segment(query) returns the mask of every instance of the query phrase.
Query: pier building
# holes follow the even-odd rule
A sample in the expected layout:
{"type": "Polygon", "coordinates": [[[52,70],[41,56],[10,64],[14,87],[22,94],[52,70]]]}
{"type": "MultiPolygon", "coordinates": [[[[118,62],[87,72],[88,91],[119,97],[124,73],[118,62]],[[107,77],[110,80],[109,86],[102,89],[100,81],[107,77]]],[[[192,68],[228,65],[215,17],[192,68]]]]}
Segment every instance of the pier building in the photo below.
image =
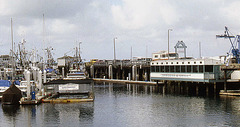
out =
{"type": "Polygon", "coordinates": [[[185,81],[204,82],[208,82],[206,83],[213,82],[222,82],[224,77],[223,72],[221,72],[220,65],[221,61],[220,60],[210,59],[173,59],[171,60],[156,60],[151,62],[151,75],[150,73],[151,80],[161,80],[180,81],[185,81]]]}

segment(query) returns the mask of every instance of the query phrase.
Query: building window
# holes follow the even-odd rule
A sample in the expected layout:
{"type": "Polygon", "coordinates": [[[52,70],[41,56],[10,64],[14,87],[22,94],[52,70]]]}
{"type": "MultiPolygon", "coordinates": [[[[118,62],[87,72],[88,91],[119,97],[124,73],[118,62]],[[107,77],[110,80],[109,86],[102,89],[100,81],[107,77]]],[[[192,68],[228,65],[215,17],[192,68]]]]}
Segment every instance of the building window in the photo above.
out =
{"type": "Polygon", "coordinates": [[[213,72],[213,65],[205,65],[205,72],[213,72]]]}
{"type": "Polygon", "coordinates": [[[196,64],[196,62],[193,63],[196,64]]]}
{"type": "Polygon", "coordinates": [[[198,66],[196,65],[193,66],[193,71],[194,73],[198,73],[198,66]]]}
{"type": "Polygon", "coordinates": [[[200,64],[202,64],[202,61],[200,61],[200,64]]]}
{"type": "Polygon", "coordinates": [[[181,63],[184,64],[184,62],[181,63]]]}
{"type": "Polygon", "coordinates": [[[180,72],[180,66],[175,66],[176,70],[176,72],[180,72]]]}
{"type": "Polygon", "coordinates": [[[179,64],[179,62],[176,62],[176,64],[179,64]]]}
{"type": "Polygon", "coordinates": [[[168,62],[165,63],[168,64],[168,62]]]}
{"type": "Polygon", "coordinates": [[[169,72],[169,66],[165,66],[165,72],[169,72]]]}
{"type": "Polygon", "coordinates": [[[190,64],[190,62],[187,63],[190,64]]]}
{"type": "Polygon", "coordinates": [[[187,72],[191,72],[191,65],[188,65],[187,68],[187,72]]]}
{"type": "Polygon", "coordinates": [[[160,72],[159,66],[156,66],[156,72],[160,72]]]}
{"type": "Polygon", "coordinates": [[[155,55],[155,58],[158,58],[158,55],[155,55]]]}
{"type": "Polygon", "coordinates": [[[170,72],[176,72],[174,70],[174,66],[170,66],[170,72]]]}
{"type": "Polygon", "coordinates": [[[155,66],[151,66],[151,72],[155,72],[155,66]]]}
{"type": "Polygon", "coordinates": [[[173,62],[170,63],[173,64],[173,62]]]}
{"type": "Polygon", "coordinates": [[[199,72],[202,73],[203,73],[203,65],[199,65],[199,72]]]}
{"type": "Polygon", "coordinates": [[[186,72],[185,67],[186,66],[181,66],[181,72],[186,72]]]}
{"type": "Polygon", "coordinates": [[[164,72],[164,66],[160,66],[160,72],[164,72]]]}

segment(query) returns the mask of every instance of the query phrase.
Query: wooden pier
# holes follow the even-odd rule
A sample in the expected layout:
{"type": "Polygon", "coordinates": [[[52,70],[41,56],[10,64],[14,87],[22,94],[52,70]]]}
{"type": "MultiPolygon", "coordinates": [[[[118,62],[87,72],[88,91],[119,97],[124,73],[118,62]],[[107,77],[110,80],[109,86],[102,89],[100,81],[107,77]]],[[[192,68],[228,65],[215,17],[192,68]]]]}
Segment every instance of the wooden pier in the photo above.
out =
{"type": "Polygon", "coordinates": [[[221,95],[240,95],[240,92],[239,92],[235,90],[229,90],[227,89],[228,85],[226,84],[233,83],[238,83],[239,85],[239,80],[233,80],[229,79],[229,75],[230,77],[229,73],[230,71],[230,75],[234,70],[240,70],[240,64],[231,64],[227,65],[223,65],[221,66],[221,70],[225,71],[224,72],[224,89],[221,91],[220,92],[221,95]]]}
{"type": "Polygon", "coordinates": [[[103,60],[105,61],[100,61],[93,63],[87,63],[86,66],[86,70],[88,73],[90,78],[94,78],[111,79],[125,80],[142,81],[150,81],[150,61],[146,61],[142,60],[143,61],[121,60],[103,60]]]}

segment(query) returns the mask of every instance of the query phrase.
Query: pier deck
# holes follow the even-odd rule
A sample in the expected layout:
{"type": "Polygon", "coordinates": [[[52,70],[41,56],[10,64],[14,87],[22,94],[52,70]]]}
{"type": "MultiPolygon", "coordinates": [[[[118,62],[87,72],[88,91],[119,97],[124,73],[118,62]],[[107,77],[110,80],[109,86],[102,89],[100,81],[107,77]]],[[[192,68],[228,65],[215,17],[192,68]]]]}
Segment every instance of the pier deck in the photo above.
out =
{"type": "MultiPolygon", "coordinates": [[[[156,85],[157,83],[157,82],[143,81],[139,81],[125,80],[111,79],[106,79],[98,78],[94,78],[93,81],[97,81],[108,82],[118,83],[129,84],[141,84],[152,85],[156,85]]],[[[163,84],[163,82],[158,82],[158,84],[163,84]]]]}

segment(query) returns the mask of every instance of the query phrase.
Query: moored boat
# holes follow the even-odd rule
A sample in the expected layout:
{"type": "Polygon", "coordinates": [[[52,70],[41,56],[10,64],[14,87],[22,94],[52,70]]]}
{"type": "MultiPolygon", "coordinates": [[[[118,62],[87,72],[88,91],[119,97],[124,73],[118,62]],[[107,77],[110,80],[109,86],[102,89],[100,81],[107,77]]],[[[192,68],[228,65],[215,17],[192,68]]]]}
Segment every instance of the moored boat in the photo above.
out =
{"type": "Polygon", "coordinates": [[[12,105],[19,104],[19,102],[22,96],[21,90],[18,88],[13,84],[5,91],[4,92],[2,96],[2,104],[5,105],[12,105]]]}
{"type": "Polygon", "coordinates": [[[85,73],[79,70],[75,69],[73,70],[69,70],[71,71],[67,74],[67,78],[63,78],[66,79],[86,79],[86,77],[85,73]]]}

